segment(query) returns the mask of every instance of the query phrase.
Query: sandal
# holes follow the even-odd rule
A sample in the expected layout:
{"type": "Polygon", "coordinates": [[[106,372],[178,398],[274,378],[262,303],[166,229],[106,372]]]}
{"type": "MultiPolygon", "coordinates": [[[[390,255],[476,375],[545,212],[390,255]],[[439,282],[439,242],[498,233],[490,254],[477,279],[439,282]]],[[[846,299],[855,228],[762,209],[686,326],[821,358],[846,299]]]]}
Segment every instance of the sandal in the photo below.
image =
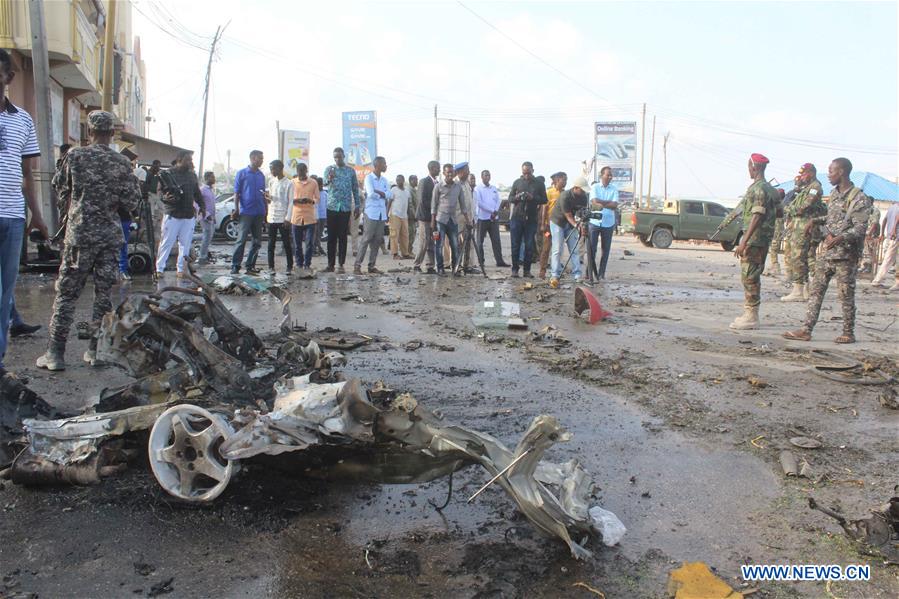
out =
{"type": "Polygon", "coordinates": [[[811,341],[811,334],[803,329],[800,329],[795,331],[789,331],[782,334],[783,338],[791,340],[804,341],[811,341]]]}
{"type": "Polygon", "coordinates": [[[843,334],[834,339],[834,343],[841,344],[850,344],[856,342],[854,335],[850,334],[843,334]]]}

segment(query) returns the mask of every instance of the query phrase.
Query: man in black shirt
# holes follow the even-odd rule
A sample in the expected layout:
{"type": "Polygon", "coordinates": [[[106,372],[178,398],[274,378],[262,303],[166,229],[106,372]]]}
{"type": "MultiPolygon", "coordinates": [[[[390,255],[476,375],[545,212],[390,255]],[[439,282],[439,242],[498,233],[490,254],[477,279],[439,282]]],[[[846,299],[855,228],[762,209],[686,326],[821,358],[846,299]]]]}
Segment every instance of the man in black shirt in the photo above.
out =
{"type": "Polygon", "coordinates": [[[165,217],[162,227],[162,239],[159,246],[156,267],[157,276],[162,276],[173,245],[178,242],[177,276],[184,276],[185,260],[189,257],[195,224],[195,204],[199,207],[200,213],[205,218],[205,203],[200,193],[199,186],[192,159],[192,152],[183,149],[176,156],[176,165],[165,175],[160,177],[160,186],[163,193],[162,201],[165,209],[165,217]]]}
{"type": "Polygon", "coordinates": [[[538,226],[538,211],[540,206],[547,203],[546,189],[534,176],[532,162],[523,162],[522,167],[522,176],[514,182],[509,195],[509,201],[511,205],[510,221],[512,261],[512,277],[517,279],[521,262],[521,246],[524,242],[524,277],[533,278],[531,271],[535,247],[535,236],[538,226]]]}
{"type": "Polygon", "coordinates": [[[435,264],[433,233],[431,226],[431,219],[433,203],[433,192],[438,180],[440,172],[440,165],[438,161],[432,160],[427,164],[428,175],[421,180],[419,202],[416,215],[418,223],[418,234],[419,248],[413,266],[414,272],[420,272],[423,261],[427,255],[427,273],[432,274],[436,273],[435,264]]]}

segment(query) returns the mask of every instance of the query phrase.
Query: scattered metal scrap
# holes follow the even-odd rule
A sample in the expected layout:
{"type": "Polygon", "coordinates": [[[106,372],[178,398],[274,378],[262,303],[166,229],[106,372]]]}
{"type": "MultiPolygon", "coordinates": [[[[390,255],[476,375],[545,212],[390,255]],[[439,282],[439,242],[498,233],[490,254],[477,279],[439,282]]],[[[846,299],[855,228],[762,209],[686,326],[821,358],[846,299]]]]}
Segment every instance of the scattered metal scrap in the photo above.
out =
{"type": "MultiPolygon", "coordinates": [[[[6,447],[20,447],[11,472],[13,482],[29,484],[93,484],[123,469],[146,449],[153,474],[167,493],[187,502],[210,502],[225,490],[243,460],[287,459],[297,475],[393,484],[410,484],[431,481],[477,463],[510,495],[526,518],[542,533],[562,539],[577,559],[592,555],[585,545],[593,532],[607,545],[617,544],[626,530],[614,514],[588,504],[594,485],[575,459],[561,465],[542,461],[545,450],[571,437],[553,416],[537,416],[513,450],[487,434],[441,422],[440,416],[425,409],[410,394],[399,394],[380,383],[369,393],[357,379],[346,380],[335,369],[345,364],[343,353],[323,353],[313,334],[291,330],[288,293],[271,289],[282,302],[283,315],[280,334],[267,344],[223,306],[213,287],[190,275],[191,288],[164,288],[153,294],[132,296],[101,322],[97,355],[138,377],[132,384],[103,392],[100,403],[86,414],[63,419],[40,399],[21,390],[0,395],[6,447]]],[[[356,347],[372,338],[330,330],[336,347],[356,347]]]]}
{"type": "MultiPolygon", "coordinates": [[[[881,555],[886,559],[887,563],[899,565],[899,497],[892,497],[886,504],[876,509],[872,509],[870,516],[855,520],[849,520],[841,514],[835,511],[819,505],[813,498],[809,498],[808,502],[811,509],[820,511],[836,520],[848,537],[868,553],[873,553],[881,555]]],[[[899,484],[893,490],[899,492],[899,484]]]]}

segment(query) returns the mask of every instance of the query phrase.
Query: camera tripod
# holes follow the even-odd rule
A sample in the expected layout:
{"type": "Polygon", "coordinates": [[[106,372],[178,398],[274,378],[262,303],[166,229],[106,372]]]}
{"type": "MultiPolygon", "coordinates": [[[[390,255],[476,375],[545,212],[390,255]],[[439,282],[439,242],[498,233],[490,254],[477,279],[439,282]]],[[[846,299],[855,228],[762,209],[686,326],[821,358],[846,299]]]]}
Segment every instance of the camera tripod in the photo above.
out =
{"type": "MultiPolygon", "coordinates": [[[[595,261],[595,257],[592,244],[588,236],[585,243],[587,256],[586,272],[586,278],[591,284],[595,282],[598,277],[595,261]]],[[[585,221],[576,217],[576,224],[566,236],[563,242],[565,247],[569,248],[568,241],[576,231],[577,237],[576,246],[584,237],[581,231],[585,221]]],[[[561,279],[573,256],[577,253],[577,249],[573,252],[569,249],[569,254],[565,264],[561,267],[560,277],[561,279]]]]}

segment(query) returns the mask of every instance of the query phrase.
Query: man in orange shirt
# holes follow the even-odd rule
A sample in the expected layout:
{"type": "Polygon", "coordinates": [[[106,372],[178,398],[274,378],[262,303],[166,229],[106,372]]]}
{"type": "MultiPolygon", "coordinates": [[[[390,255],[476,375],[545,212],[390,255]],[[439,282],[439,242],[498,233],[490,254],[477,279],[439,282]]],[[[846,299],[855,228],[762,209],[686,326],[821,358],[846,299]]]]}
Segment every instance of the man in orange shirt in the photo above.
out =
{"type": "Polygon", "coordinates": [[[292,234],[296,264],[298,268],[310,269],[314,243],[314,235],[317,221],[316,206],[319,200],[319,189],[317,181],[308,176],[308,166],[300,162],[297,166],[297,177],[293,179],[294,188],[293,201],[293,208],[291,216],[292,234]]]}
{"type": "Polygon", "coordinates": [[[539,257],[540,271],[539,276],[541,279],[545,278],[552,244],[547,242],[550,231],[550,216],[556,201],[564,190],[567,184],[567,174],[563,172],[558,172],[550,176],[552,184],[547,191],[547,203],[542,211],[540,232],[544,237],[544,242],[539,257]]]}

